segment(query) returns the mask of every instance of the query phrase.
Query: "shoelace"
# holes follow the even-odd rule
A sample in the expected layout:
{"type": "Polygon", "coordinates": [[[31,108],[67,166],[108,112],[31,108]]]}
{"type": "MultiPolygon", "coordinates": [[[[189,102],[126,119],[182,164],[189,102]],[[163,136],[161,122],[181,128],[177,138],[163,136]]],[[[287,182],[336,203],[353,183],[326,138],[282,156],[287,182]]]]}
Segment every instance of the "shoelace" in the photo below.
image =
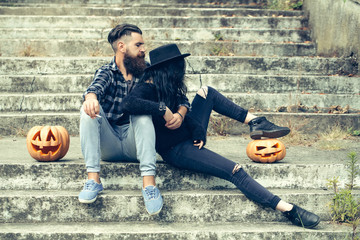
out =
{"type": "Polygon", "coordinates": [[[149,200],[154,199],[156,194],[155,189],[155,188],[151,190],[145,189],[145,192],[149,199],[149,200]]]}
{"type": "Polygon", "coordinates": [[[91,190],[92,188],[95,184],[94,182],[86,182],[84,188],[84,190],[91,190]]]}
{"type": "Polygon", "coordinates": [[[304,224],[300,215],[297,210],[295,214],[295,215],[289,213],[291,212],[284,212],[284,214],[289,220],[293,222],[294,220],[294,222],[296,221],[300,222],[301,226],[304,227],[304,224]]]}

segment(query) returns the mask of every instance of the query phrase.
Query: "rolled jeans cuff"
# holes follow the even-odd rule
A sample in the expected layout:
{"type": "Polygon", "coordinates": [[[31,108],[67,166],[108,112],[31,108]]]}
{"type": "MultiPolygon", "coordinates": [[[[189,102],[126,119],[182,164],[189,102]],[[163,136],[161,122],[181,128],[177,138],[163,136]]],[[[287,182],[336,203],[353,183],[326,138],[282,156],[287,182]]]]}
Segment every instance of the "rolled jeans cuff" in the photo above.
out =
{"type": "Polygon", "coordinates": [[[141,171],[141,176],[155,176],[156,172],[157,171],[151,170],[147,170],[149,171],[141,171]]]}
{"type": "Polygon", "coordinates": [[[87,168],[87,172],[90,173],[99,173],[100,172],[100,168],[87,168]]]}

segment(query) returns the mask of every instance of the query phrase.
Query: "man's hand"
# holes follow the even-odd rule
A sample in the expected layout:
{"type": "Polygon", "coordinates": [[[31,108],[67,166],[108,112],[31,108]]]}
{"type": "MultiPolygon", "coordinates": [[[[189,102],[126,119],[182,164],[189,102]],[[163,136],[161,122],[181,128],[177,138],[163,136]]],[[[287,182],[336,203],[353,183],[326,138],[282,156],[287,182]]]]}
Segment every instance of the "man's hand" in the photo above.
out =
{"type": "Polygon", "coordinates": [[[95,118],[98,113],[99,115],[100,109],[99,103],[95,94],[94,93],[90,93],[85,96],[85,100],[83,103],[83,108],[86,114],[87,114],[93,119],[95,118]]]}
{"type": "Polygon", "coordinates": [[[164,125],[169,129],[174,130],[180,127],[183,121],[183,118],[179,115],[181,114],[176,113],[174,115],[173,113],[173,117],[170,121],[166,121],[168,122],[164,125]]]}

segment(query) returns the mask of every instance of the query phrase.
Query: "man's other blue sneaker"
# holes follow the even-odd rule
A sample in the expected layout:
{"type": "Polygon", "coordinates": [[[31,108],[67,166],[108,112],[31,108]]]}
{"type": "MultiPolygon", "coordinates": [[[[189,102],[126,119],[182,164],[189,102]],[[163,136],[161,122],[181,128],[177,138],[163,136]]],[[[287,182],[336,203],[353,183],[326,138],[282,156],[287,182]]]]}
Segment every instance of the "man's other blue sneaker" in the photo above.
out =
{"type": "Polygon", "coordinates": [[[99,184],[97,183],[93,180],[87,180],[82,191],[80,192],[79,197],[79,201],[82,203],[93,203],[97,198],[98,192],[99,194],[102,190],[103,192],[103,187],[102,183],[99,184]]]}
{"type": "Polygon", "coordinates": [[[145,206],[147,211],[150,215],[154,215],[158,214],[161,210],[163,206],[163,199],[158,188],[154,186],[148,186],[144,189],[142,189],[142,193],[144,198],[145,206]]]}

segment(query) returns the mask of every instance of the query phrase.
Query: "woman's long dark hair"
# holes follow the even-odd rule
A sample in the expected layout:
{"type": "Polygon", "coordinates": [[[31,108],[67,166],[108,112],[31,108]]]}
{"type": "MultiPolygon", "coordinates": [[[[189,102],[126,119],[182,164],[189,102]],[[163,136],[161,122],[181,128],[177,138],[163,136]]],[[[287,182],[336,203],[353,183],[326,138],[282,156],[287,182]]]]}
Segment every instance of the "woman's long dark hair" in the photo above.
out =
{"type": "Polygon", "coordinates": [[[178,58],[168,61],[152,68],[146,70],[142,78],[142,82],[148,81],[152,81],[156,88],[159,101],[165,102],[166,106],[173,110],[178,106],[181,96],[185,96],[187,92],[186,86],[184,82],[185,71],[186,67],[184,58],[178,56],[178,58]]]}

